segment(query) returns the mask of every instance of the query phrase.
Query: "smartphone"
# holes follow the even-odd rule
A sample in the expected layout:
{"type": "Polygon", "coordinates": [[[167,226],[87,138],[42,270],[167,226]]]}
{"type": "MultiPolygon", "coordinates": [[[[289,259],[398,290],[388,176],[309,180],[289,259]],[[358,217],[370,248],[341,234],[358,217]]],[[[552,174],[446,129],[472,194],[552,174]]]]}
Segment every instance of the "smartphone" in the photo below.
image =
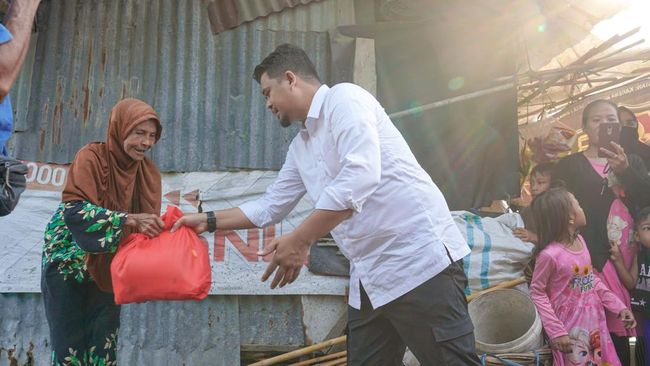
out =
{"type": "Polygon", "coordinates": [[[616,123],[601,123],[599,126],[599,131],[598,148],[599,146],[598,155],[600,157],[609,157],[601,152],[600,148],[604,148],[610,151],[614,151],[614,147],[612,146],[611,142],[619,143],[620,129],[621,127],[619,123],[615,122],[616,123]]]}

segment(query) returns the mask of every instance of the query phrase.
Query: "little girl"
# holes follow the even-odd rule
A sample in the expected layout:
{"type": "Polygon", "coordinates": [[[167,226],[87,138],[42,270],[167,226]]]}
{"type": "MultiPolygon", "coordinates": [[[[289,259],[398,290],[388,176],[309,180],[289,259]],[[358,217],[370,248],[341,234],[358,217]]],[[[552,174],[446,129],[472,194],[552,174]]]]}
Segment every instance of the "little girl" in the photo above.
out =
{"type": "MultiPolygon", "coordinates": [[[[632,267],[626,267],[621,256],[620,247],[615,243],[611,243],[611,254],[610,259],[614,264],[621,280],[627,288],[632,291],[632,297],[631,302],[633,310],[637,311],[637,316],[641,325],[638,330],[637,335],[637,350],[640,344],[644,344],[644,353],[637,352],[637,355],[644,354],[647,359],[650,355],[650,314],[650,207],[644,207],[637,215],[635,222],[634,240],[640,245],[638,252],[634,254],[632,267]]],[[[637,358],[637,365],[646,364],[637,358]]]]}
{"type": "Polygon", "coordinates": [[[536,248],[536,263],[530,288],[531,297],[540,315],[545,330],[550,340],[555,366],[572,365],[621,365],[609,334],[607,326],[604,307],[618,315],[627,327],[631,328],[637,325],[631,312],[593,273],[590,256],[582,237],[576,233],[578,229],[586,224],[584,212],[573,195],[562,188],[551,188],[533,201],[531,209],[538,236],[538,244],[536,248]],[[580,341],[569,336],[583,333],[591,336],[599,339],[599,354],[595,356],[593,347],[584,346],[578,349],[580,341]]]}

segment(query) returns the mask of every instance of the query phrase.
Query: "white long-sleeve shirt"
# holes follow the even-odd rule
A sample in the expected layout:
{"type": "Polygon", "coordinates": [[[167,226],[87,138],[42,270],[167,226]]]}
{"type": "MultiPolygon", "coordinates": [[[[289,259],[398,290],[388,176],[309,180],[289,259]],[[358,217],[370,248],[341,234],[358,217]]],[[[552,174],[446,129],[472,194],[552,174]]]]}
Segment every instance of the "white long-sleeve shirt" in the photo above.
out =
{"type": "Polygon", "coordinates": [[[277,179],[260,199],[244,203],[240,209],[258,228],[279,222],[291,211],[306,192],[315,203],[315,209],[339,211],[353,209],[353,215],[338,225],[332,232],[333,237],[351,264],[350,277],[349,306],[360,309],[360,281],[374,308],[387,304],[438,274],[450,264],[445,247],[455,262],[470,253],[470,249],[454,223],[443,195],[425,171],[419,165],[407,144],[379,103],[370,93],[355,84],[343,83],[330,88],[323,84],[314,95],[304,127],[293,140],[277,179]]]}

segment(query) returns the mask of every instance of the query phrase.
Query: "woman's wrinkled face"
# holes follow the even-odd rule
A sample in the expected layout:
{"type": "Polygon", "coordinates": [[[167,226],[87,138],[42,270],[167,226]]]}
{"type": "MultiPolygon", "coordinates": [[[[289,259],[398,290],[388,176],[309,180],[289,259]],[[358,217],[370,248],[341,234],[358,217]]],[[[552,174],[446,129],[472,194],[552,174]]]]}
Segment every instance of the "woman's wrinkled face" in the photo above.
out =
{"type": "Polygon", "coordinates": [[[598,103],[590,110],[583,128],[589,139],[589,144],[592,146],[597,146],[598,142],[599,128],[600,124],[605,122],[610,123],[618,123],[618,112],[616,108],[607,103],[598,103]]]}
{"type": "Polygon", "coordinates": [[[126,154],[132,159],[136,161],[144,160],[145,154],[156,144],[157,128],[157,123],[153,120],[148,120],[137,125],[130,133],[124,141],[123,148],[126,154]]]}

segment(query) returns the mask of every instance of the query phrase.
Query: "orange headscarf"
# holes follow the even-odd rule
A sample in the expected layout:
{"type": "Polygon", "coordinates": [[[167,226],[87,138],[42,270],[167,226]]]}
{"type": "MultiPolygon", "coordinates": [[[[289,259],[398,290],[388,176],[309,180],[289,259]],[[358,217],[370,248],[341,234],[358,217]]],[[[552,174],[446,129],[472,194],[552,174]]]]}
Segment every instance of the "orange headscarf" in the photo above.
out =
{"type": "MultiPolygon", "coordinates": [[[[62,196],[62,202],[84,200],[105,208],[132,213],[143,213],[160,214],[162,189],[160,172],[152,161],[148,158],[138,161],[131,159],[123,149],[124,141],[137,125],[152,119],[157,125],[156,143],[159,139],[162,131],[162,127],[158,116],[151,106],[140,100],[134,99],[124,99],[116,104],[111,111],[106,142],[97,142],[88,144],[79,151],[69,170],[65,187],[62,196]]],[[[110,268],[111,254],[87,254],[86,259],[88,271],[102,291],[112,291],[110,268]]],[[[129,230],[124,230],[123,239],[128,235],[129,230]]]]}

